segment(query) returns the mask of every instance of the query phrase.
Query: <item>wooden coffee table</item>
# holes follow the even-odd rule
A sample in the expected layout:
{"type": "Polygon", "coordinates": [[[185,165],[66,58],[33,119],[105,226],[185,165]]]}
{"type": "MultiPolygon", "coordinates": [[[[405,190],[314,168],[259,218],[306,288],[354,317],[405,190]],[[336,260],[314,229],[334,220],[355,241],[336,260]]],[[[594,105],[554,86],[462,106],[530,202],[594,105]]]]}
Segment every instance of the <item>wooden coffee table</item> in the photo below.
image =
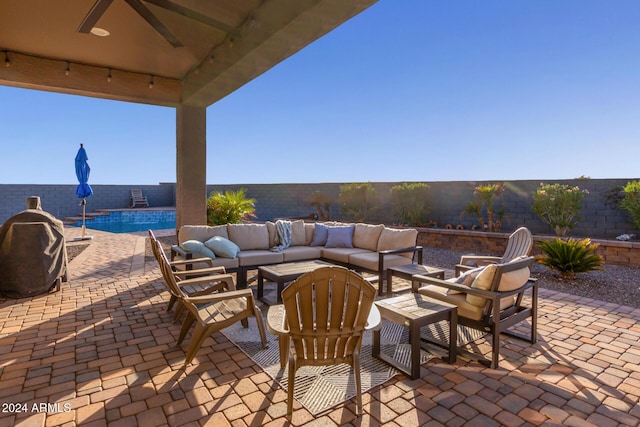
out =
{"type": "Polygon", "coordinates": [[[373,338],[372,355],[386,362],[410,376],[412,380],[420,377],[420,350],[422,346],[420,331],[423,326],[443,320],[448,320],[450,330],[447,363],[455,363],[457,350],[457,307],[416,293],[409,293],[397,297],[380,300],[375,302],[382,318],[409,328],[411,351],[409,367],[380,351],[380,329],[373,331],[373,338]]]}
{"type": "Polygon", "coordinates": [[[275,282],[277,286],[276,304],[282,303],[281,294],[285,284],[295,280],[302,275],[321,267],[333,265],[329,263],[317,260],[305,261],[279,264],[259,267],[257,279],[258,285],[257,298],[271,306],[270,302],[264,300],[264,280],[275,282]]]}
{"type": "Polygon", "coordinates": [[[431,277],[438,278],[444,280],[445,278],[445,271],[439,268],[427,266],[419,264],[411,264],[391,267],[387,269],[387,297],[391,297],[393,290],[392,284],[393,276],[396,276],[411,281],[411,292],[417,292],[419,282],[412,280],[413,276],[418,274],[431,277]]]}

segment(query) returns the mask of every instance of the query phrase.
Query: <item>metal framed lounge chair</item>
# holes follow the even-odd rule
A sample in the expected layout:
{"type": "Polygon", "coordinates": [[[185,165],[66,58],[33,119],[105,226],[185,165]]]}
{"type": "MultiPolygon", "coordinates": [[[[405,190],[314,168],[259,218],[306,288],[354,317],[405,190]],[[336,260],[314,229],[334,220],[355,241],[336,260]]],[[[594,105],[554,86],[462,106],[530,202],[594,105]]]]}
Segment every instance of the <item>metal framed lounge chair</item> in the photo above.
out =
{"type": "Polygon", "coordinates": [[[362,337],[366,329],[378,328],[380,321],[380,314],[373,304],[377,290],[358,273],[339,266],[322,267],[301,276],[282,292],[283,305],[270,307],[267,323],[268,330],[279,338],[281,368],[285,366],[287,354],[289,355],[287,416],[291,416],[293,401],[296,370],[303,366],[323,366],[344,363],[351,364],[354,373],[358,415],[362,412],[360,365],[359,359],[362,337]],[[275,311],[284,311],[275,315],[275,311]],[[293,341],[293,350],[289,347],[293,341]]]}
{"type": "Polygon", "coordinates": [[[147,197],[142,194],[142,190],[140,189],[132,189],[131,192],[131,199],[130,208],[141,207],[149,207],[147,197]]]}
{"type": "Polygon", "coordinates": [[[519,257],[528,256],[533,246],[533,237],[531,232],[525,227],[520,227],[509,236],[507,246],[503,255],[501,256],[475,255],[463,255],[460,260],[459,264],[455,268],[457,276],[463,271],[469,270],[483,265],[494,264],[503,264],[519,257]]]}
{"type": "Polygon", "coordinates": [[[214,332],[225,328],[239,321],[248,328],[248,317],[255,316],[263,348],[266,348],[266,336],[262,314],[260,310],[255,304],[252,291],[248,289],[235,290],[235,281],[231,280],[221,281],[217,292],[204,295],[190,295],[185,292],[183,284],[187,282],[191,283],[206,282],[210,277],[205,276],[186,280],[179,283],[171,269],[170,263],[163,250],[160,254],[162,262],[160,264],[163,276],[167,284],[179,302],[187,311],[187,315],[183,323],[176,346],[180,346],[192,325],[196,324],[189,343],[183,368],[184,370],[195,356],[205,339],[214,332]]]}
{"type": "Polygon", "coordinates": [[[525,340],[533,344],[537,337],[537,318],[538,288],[536,280],[530,277],[530,269],[534,257],[521,257],[504,264],[494,264],[479,268],[478,272],[467,272],[469,284],[463,278],[443,280],[421,275],[414,276],[413,280],[418,281],[427,286],[422,286],[417,290],[420,294],[446,302],[457,306],[458,324],[491,334],[492,342],[492,356],[490,362],[481,356],[458,350],[494,369],[498,368],[500,344],[500,335],[503,334],[525,340]],[[530,330],[528,336],[508,329],[530,318],[530,330]],[[526,304],[524,298],[524,293],[531,288],[531,297],[526,304]]]}

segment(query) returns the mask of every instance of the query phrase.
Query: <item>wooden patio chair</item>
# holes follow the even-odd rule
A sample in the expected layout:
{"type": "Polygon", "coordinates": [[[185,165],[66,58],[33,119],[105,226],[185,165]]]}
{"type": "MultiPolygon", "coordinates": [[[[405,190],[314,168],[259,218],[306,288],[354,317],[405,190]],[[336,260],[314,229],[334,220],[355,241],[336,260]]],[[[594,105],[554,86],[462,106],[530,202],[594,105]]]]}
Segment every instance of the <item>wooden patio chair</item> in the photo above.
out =
{"type": "Polygon", "coordinates": [[[492,342],[492,357],[490,362],[479,356],[466,352],[469,356],[494,369],[498,367],[500,343],[500,335],[503,334],[525,340],[533,344],[537,337],[537,319],[538,289],[536,280],[530,277],[530,268],[534,257],[523,257],[504,264],[494,264],[486,266],[480,271],[466,273],[470,276],[457,279],[442,280],[422,275],[414,276],[414,280],[421,282],[426,285],[419,288],[418,293],[458,306],[458,324],[491,334],[492,342]],[[530,318],[530,333],[526,335],[508,329],[530,318]],[[524,295],[528,289],[532,290],[529,305],[525,304],[524,295]],[[465,284],[467,278],[472,284],[465,284]]]}
{"type": "Polygon", "coordinates": [[[148,201],[146,196],[144,196],[141,189],[131,189],[131,194],[130,201],[131,199],[130,208],[141,207],[149,207],[148,201]]]}
{"type": "MultiPolygon", "coordinates": [[[[262,314],[260,310],[255,304],[252,291],[248,289],[236,290],[234,280],[222,280],[216,293],[212,293],[196,295],[189,295],[184,290],[184,282],[193,283],[210,281],[212,277],[204,276],[177,282],[165,253],[162,251],[160,264],[163,276],[169,287],[179,302],[187,311],[187,315],[183,323],[177,343],[177,347],[181,345],[192,325],[196,324],[189,343],[183,368],[184,370],[195,356],[205,339],[214,332],[221,330],[239,321],[248,328],[248,317],[255,316],[260,335],[263,348],[266,348],[266,336],[262,314]]],[[[219,276],[213,276],[216,281],[219,276]]]]}
{"type": "Polygon", "coordinates": [[[359,274],[340,266],[330,266],[317,269],[301,276],[282,292],[283,305],[271,307],[267,322],[268,330],[279,337],[281,367],[284,367],[287,354],[289,363],[288,374],[288,398],[287,415],[292,416],[295,375],[297,369],[303,366],[321,366],[347,363],[351,365],[354,372],[358,414],[362,412],[360,365],[360,351],[363,333],[368,329],[378,327],[380,323],[380,314],[373,304],[377,290],[359,274]],[[283,316],[272,316],[271,310],[284,310],[283,316]],[[290,339],[294,347],[290,349],[290,339]],[[276,317],[280,322],[272,321],[276,317]]]}
{"type": "MultiPolygon", "coordinates": [[[[219,266],[213,267],[210,258],[204,258],[200,259],[169,261],[169,270],[184,293],[190,296],[207,295],[234,284],[232,274],[226,274],[224,267],[219,266]],[[175,268],[190,262],[207,262],[208,260],[210,268],[182,270],[175,268]]],[[[152,230],[149,230],[152,250],[155,258],[160,266],[168,259],[161,244],[155,236],[152,230]]],[[[169,286],[169,291],[171,295],[167,310],[170,311],[174,305],[179,299],[180,295],[174,291],[169,286]]],[[[175,311],[174,318],[175,323],[180,317],[184,308],[182,304],[178,304],[175,311]]]]}
{"type": "Polygon", "coordinates": [[[531,232],[525,227],[520,227],[509,236],[506,249],[502,256],[474,255],[463,255],[460,260],[459,264],[455,268],[457,275],[464,271],[472,269],[483,265],[487,265],[492,263],[497,264],[503,264],[522,256],[528,256],[533,246],[533,237],[531,232]]]}

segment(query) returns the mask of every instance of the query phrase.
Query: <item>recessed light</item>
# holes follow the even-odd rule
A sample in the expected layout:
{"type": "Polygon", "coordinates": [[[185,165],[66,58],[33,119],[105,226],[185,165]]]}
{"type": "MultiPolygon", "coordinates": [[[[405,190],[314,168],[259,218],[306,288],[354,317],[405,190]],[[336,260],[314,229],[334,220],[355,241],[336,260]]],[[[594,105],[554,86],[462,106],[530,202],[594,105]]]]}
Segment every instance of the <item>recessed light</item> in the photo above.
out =
{"type": "Polygon", "coordinates": [[[97,27],[93,27],[90,32],[95,35],[101,37],[105,37],[110,35],[110,32],[102,28],[97,27]]]}

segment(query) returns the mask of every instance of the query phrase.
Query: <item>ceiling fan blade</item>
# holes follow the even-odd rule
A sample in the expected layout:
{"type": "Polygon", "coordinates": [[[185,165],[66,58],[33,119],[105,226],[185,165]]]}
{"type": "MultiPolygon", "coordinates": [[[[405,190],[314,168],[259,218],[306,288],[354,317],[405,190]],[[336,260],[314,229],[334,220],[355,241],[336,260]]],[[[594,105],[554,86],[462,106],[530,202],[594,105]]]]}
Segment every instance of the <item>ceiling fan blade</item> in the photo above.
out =
{"type": "Polygon", "coordinates": [[[143,0],[147,2],[176,13],[222,31],[238,36],[240,35],[239,31],[235,28],[225,24],[210,17],[167,0],[143,0]]]}
{"type": "Polygon", "coordinates": [[[144,5],[142,4],[140,0],[124,0],[144,19],[161,35],[174,47],[182,47],[182,44],[158,18],[153,15],[151,11],[144,5]]]}
{"type": "Polygon", "coordinates": [[[82,33],[89,33],[106,10],[109,7],[113,0],[97,0],[93,7],[88,13],[76,31],[82,33]]]}

